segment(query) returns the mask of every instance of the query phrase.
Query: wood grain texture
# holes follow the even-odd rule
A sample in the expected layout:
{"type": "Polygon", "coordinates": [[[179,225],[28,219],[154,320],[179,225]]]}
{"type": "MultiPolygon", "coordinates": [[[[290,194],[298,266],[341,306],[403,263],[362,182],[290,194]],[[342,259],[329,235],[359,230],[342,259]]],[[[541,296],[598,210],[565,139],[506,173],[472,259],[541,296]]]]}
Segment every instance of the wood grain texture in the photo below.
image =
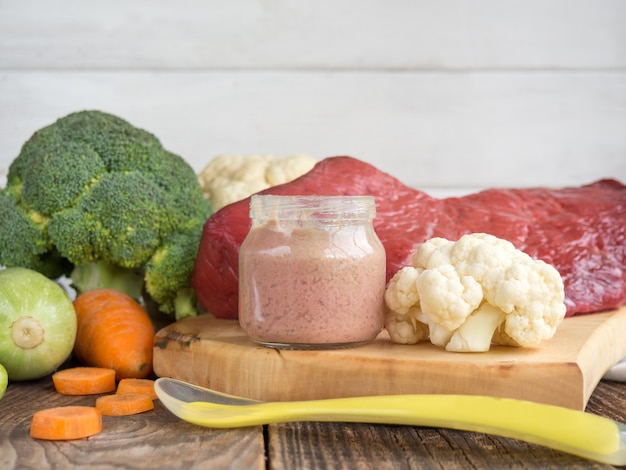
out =
{"type": "Polygon", "coordinates": [[[424,190],[435,188],[471,189],[488,187],[543,186],[554,187],[583,184],[608,176],[626,181],[626,72],[582,72],[567,74],[548,72],[475,72],[471,73],[367,72],[227,72],[197,71],[163,72],[43,71],[36,73],[0,70],[0,175],[34,131],[75,110],[98,109],[114,113],[157,135],[165,147],[181,155],[198,171],[218,154],[282,154],[307,153],[318,158],[346,154],[362,159],[402,179],[405,184],[424,190]]]}
{"type": "Polygon", "coordinates": [[[232,0],[228,2],[185,0],[174,3],[164,0],[113,0],[92,4],[77,0],[46,1],[42,0],[1,0],[0,5],[0,67],[7,69],[189,69],[193,68],[232,69],[437,69],[626,68],[624,17],[626,6],[621,0],[553,0],[549,2],[538,0],[481,0],[468,3],[462,0],[391,2],[380,0],[337,0],[317,2],[302,0],[232,0]]]}
{"type": "MultiPolygon", "coordinates": [[[[562,469],[610,469],[614,466],[592,462],[547,448],[515,440],[473,432],[463,432],[434,428],[354,424],[304,422],[270,425],[268,432],[268,457],[270,470],[288,470],[294,468],[375,469],[385,470],[420,469],[463,470],[470,468],[479,469],[500,469],[505,468],[522,470],[539,468],[562,469]]],[[[602,381],[595,390],[585,411],[621,421],[626,420],[626,384],[602,381]]]]}
{"type": "MultiPolygon", "coordinates": [[[[473,468],[490,469],[511,468],[523,470],[552,468],[583,469],[609,469],[613,467],[583,460],[545,448],[509,439],[475,433],[421,427],[309,422],[266,426],[263,433],[260,427],[237,430],[210,430],[179,421],[157,404],[156,410],[142,415],[107,419],[102,434],[88,439],[57,443],[33,440],[28,435],[28,427],[34,410],[46,407],[89,402],[89,397],[60,397],[53,392],[49,377],[38,381],[10,384],[6,395],[0,402],[0,466],[3,470],[44,469],[144,469],[161,468],[184,469],[240,468],[280,470],[326,468],[349,469],[460,469],[473,468]],[[265,452],[259,443],[265,440],[265,452]]],[[[588,412],[626,422],[626,384],[602,380],[595,390],[587,406],[588,412]]]]}
{"type": "Polygon", "coordinates": [[[150,469],[173,468],[197,469],[212,468],[245,468],[261,470],[265,468],[263,435],[261,427],[222,431],[198,427],[179,420],[161,405],[160,401],[155,401],[155,409],[138,415],[119,417],[103,416],[103,429],[101,433],[86,439],[71,441],[44,441],[31,438],[29,432],[33,413],[40,409],[57,406],[77,405],[94,406],[95,396],[70,397],[56,394],[50,376],[37,381],[10,384],[5,395],[0,402],[0,468],[7,469],[118,469],[150,469]]]}
{"type": "Polygon", "coordinates": [[[521,469],[540,468],[563,469],[590,469],[612,468],[605,465],[592,463],[586,460],[528,443],[477,433],[459,432],[443,429],[360,424],[347,426],[342,424],[305,422],[297,423],[270,425],[268,452],[271,470],[288,470],[294,468],[374,469],[379,470],[417,469],[465,470],[469,469],[495,469],[510,468],[521,469]]]}
{"type": "Polygon", "coordinates": [[[248,340],[236,321],[215,319],[208,316],[189,318],[163,328],[155,335],[154,370],[157,375],[172,377],[228,393],[266,401],[300,400],[352,396],[416,393],[455,393],[524,399],[563,406],[582,410],[605,371],[626,355],[626,307],[614,312],[575,316],[564,320],[554,337],[536,349],[494,347],[486,354],[449,353],[426,342],[415,345],[392,344],[383,330],[375,342],[358,348],[335,350],[299,351],[281,350],[257,346],[248,340]]]}
{"type": "Polygon", "coordinates": [[[475,1],[470,4],[462,0],[400,2],[343,0],[329,2],[242,0],[227,2],[188,0],[173,3],[165,0],[111,1],[92,5],[78,0],[0,0],[0,182],[24,141],[38,129],[71,112],[93,107],[114,113],[156,134],[169,149],[184,156],[197,171],[217,154],[308,153],[319,158],[343,154],[355,156],[401,178],[406,184],[435,193],[442,190],[456,194],[492,186],[561,186],[587,183],[606,176],[626,181],[626,30],[623,26],[626,4],[619,0],[475,1]]]}

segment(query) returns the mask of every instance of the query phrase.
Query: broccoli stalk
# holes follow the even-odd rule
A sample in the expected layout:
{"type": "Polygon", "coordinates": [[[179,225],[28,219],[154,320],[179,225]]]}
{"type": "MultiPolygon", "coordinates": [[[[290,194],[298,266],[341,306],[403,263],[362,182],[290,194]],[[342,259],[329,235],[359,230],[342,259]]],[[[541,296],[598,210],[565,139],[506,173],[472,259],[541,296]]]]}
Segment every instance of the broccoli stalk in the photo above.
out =
{"type": "Polygon", "coordinates": [[[135,299],[141,298],[142,294],[144,281],[141,273],[134,269],[125,268],[100,260],[92,263],[74,266],[70,276],[73,288],[79,293],[100,288],[109,288],[119,290],[127,294],[135,299]]]}
{"type": "Polygon", "coordinates": [[[72,281],[78,292],[98,287],[109,287],[127,291],[137,299],[142,290],[153,299],[161,312],[181,317],[196,314],[194,293],[190,292],[192,271],[203,225],[213,211],[203,194],[197,175],[181,157],[166,150],[155,136],[115,116],[98,111],[81,111],[64,117],[33,133],[9,168],[6,187],[0,190],[0,265],[29,267],[52,278],[71,274],[72,281]]]}
{"type": "MultiPolygon", "coordinates": [[[[143,299],[150,311],[154,306],[161,313],[174,314],[175,321],[198,314],[197,298],[195,292],[189,285],[190,269],[189,275],[182,279],[174,279],[169,276],[167,266],[193,266],[189,264],[176,263],[177,260],[171,259],[167,260],[157,255],[154,263],[148,273],[132,269],[125,268],[102,261],[95,262],[88,264],[74,266],[70,274],[71,284],[77,294],[90,290],[101,288],[115,289],[124,292],[135,299],[143,299]],[[149,288],[153,295],[149,294],[145,287],[144,276],[151,283],[149,288]]],[[[151,314],[157,313],[151,310],[151,314]]]]}
{"type": "Polygon", "coordinates": [[[174,308],[176,320],[179,320],[188,317],[197,315],[197,297],[192,287],[188,287],[186,288],[182,288],[178,290],[174,301],[174,308]]]}

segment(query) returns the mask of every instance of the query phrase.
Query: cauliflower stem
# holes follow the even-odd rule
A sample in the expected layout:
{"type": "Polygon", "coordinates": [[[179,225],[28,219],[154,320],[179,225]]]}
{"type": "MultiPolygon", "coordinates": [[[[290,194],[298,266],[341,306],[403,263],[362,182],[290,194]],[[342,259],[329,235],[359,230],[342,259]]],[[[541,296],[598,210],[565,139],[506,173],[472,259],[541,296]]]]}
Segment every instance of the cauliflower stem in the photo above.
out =
{"type": "Polygon", "coordinates": [[[452,335],[450,339],[445,346],[445,350],[453,352],[484,352],[489,350],[495,330],[501,325],[505,318],[504,312],[498,308],[484,302],[480,307],[469,315],[465,321],[452,335]]]}

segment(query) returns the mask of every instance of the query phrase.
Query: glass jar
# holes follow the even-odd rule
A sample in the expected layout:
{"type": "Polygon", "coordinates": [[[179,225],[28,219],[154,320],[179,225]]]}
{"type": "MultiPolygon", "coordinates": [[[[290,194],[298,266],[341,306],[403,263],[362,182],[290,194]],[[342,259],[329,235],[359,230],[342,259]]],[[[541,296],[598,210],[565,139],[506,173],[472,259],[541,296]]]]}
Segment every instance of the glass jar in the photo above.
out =
{"type": "Polygon", "coordinates": [[[253,342],[270,347],[292,349],[318,349],[351,347],[367,343],[376,338],[384,324],[384,294],[386,283],[386,259],[384,247],[374,231],[375,201],[372,196],[292,196],[254,195],[250,203],[251,229],[240,248],[239,259],[239,321],[243,330],[253,342]]]}

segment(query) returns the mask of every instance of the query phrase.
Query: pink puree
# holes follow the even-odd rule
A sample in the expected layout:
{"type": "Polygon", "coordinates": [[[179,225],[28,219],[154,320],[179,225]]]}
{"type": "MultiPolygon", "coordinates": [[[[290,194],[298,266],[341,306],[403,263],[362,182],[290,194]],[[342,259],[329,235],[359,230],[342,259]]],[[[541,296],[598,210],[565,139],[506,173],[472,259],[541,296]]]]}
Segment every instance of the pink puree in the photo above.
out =
{"type": "Polygon", "coordinates": [[[243,329],[252,340],[261,342],[314,345],[367,342],[373,340],[382,329],[384,322],[385,252],[380,241],[361,226],[337,227],[324,231],[302,228],[282,230],[273,223],[271,227],[253,228],[240,253],[239,320],[243,329]]]}

